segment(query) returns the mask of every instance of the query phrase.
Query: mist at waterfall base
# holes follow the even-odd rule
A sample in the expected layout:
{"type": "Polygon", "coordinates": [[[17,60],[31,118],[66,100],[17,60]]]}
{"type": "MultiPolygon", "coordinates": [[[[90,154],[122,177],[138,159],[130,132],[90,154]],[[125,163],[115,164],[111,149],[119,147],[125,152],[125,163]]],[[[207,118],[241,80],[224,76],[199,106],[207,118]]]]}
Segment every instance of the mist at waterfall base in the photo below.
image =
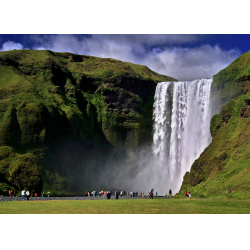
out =
{"type": "MultiPolygon", "coordinates": [[[[171,188],[174,194],[179,191],[185,173],[190,170],[192,164],[200,155],[203,151],[211,142],[210,127],[210,122],[211,118],[218,110],[217,105],[212,105],[211,98],[211,91],[212,79],[200,79],[200,80],[181,82],[166,82],[158,83],[155,93],[153,112],[153,143],[142,146],[125,157],[123,153],[116,149],[106,160],[101,171],[93,179],[93,183],[98,183],[103,187],[129,191],[142,192],[147,193],[153,188],[159,195],[163,195],[171,188]]],[[[89,172],[89,178],[93,175],[89,172]]]]}

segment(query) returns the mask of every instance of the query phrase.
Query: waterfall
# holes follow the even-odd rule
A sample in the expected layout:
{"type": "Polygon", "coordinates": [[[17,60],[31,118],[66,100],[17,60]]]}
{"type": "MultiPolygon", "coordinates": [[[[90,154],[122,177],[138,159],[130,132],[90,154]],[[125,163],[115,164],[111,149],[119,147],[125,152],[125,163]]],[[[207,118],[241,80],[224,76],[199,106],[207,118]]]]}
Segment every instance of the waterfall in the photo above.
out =
{"type": "Polygon", "coordinates": [[[171,188],[175,194],[179,191],[185,172],[190,171],[192,163],[196,160],[211,141],[210,128],[211,113],[210,102],[210,92],[212,83],[212,79],[199,79],[199,80],[180,82],[166,82],[158,83],[154,97],[153,118],[154,123],[153,128],[153,146],[152,150],[154,155],[156,164],[155,169],[161,181],[164,181],[166,188],[171,188]]]}

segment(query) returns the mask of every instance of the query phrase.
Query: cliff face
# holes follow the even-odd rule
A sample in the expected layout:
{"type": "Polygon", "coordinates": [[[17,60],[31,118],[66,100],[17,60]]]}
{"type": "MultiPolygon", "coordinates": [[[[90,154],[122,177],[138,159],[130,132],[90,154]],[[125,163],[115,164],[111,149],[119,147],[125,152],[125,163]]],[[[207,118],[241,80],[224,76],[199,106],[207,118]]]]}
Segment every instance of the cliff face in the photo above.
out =
{"type": "Polygon", "coordinates": [[[93,180],[83,178],[87,173],[86,166],[90,166],[98,172],[107,156],[115,148],[120,148],[125,156],[144,143],[152,142],[152,112],[155,87],[158,82],[175,80],[173,78],[155,73],[145,66],[109,59],[77,55],[69,53],[57,53],[49,51],[19,50],[0,53],[0,193],[6,193],[8,189],[20,190],[26,188],[39,193],[42,187],[52,190],[56,193],[79,192],[84,188],[93,184],[93,180]]]}
{"type": "Polygon", "coordinates": [[[214,76],[214,80],[213,87],[218,96],[222,96],[222,103],[228,102],[222,108],[220,114],[213,116],[210,127],[212,138],[212,142],[192,165],[190,172],[186,173],[180,190],[176,197],[183,196],[186,191],[191,191],[193,196],[200,197],[221,197],[250,198],[249,190],[250,186],[250,131],[249,127],[250,123],[250,95],[249,91],[250,67],[250,52],[247,52],[237,59],[225,69],[214,76]]]}
{"type": "Polygon", "coordinates": [[[249,92],[250,87],[250,50],[242,55],[229,65],[229,66],[222,70],[217,74],[213,76],[213,82],[212,91],[216,97],[221,99],[222,105],[225,105],[229,101],[238,96],[245,93],[249,92]]]}

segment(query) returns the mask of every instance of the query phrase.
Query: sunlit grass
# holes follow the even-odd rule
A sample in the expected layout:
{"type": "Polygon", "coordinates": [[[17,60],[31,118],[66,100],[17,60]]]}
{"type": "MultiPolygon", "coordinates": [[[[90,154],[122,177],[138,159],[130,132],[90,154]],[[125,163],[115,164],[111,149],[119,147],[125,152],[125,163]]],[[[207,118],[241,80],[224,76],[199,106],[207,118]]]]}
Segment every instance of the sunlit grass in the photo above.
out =
{"type": "Polygon", "coordinates": [[[147,199],[141,200],[137,199],[133,200],[128,199],[126,200],[118,199],[120,200],[95,200],[97,201],[90,200],[52,201],[12,201],[0,202],[0,214],[250,214],[250,200],[218,199],[170,199],[172,200],[164,199],[147,199]]]}

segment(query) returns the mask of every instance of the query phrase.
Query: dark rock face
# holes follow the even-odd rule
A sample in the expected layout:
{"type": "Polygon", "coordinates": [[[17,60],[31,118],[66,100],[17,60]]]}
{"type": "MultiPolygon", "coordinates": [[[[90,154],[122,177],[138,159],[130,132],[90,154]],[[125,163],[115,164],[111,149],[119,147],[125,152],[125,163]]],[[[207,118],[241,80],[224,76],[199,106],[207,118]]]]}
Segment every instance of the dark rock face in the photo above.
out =
{"type": "Polygon", "coordinates": [[[250,99],[246,99],[245,98],[244,103],[241,108],[240,111],[240,117],[242,118],[246,118],[250,117],[250,99]]]}
{"type": "Polygon", "coordinates": [[[225,121],[227,123],[231,117],[231,115],[230,111],[227,106],[224,106],[221,111],[221,116],[224,122],[225,121]]]}
{"type": "Polygon", "coordinates": [[[204,169],[203,171],[203,166],[202,162],[200,162],[196,160],[193,164],[190,172],[190,183],[193,187],[194,186],[198,184],[204,180],[205,178],[204,169]]]}

